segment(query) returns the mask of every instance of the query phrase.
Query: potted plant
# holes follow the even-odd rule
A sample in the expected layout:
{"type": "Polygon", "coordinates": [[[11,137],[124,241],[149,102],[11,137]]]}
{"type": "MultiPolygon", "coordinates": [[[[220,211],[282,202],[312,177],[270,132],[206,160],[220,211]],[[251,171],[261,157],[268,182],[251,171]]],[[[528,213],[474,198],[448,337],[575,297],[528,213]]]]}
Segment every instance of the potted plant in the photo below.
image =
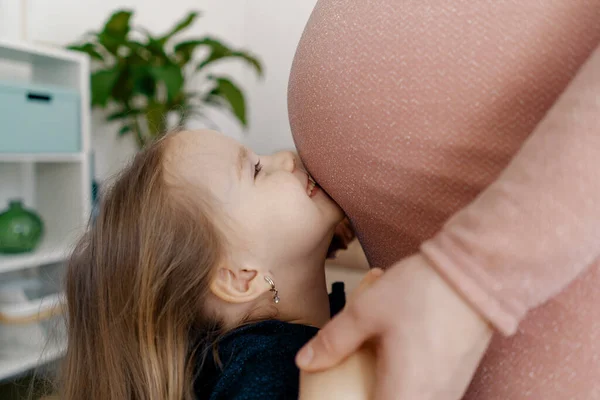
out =
{"type": "Polygon", "coordinates": [[[139,147],[143,147],[147,143],[175,126],[183,126],[190,117],[206,118],[205,111],[206,106],[215,106],[232,114],[242,126],[247,127],[245,97],[239,86],[227,76],[207,73],[208,68],[215,63],[224,59],[236,58],[242,60],[262,76],[262,67],[260,61],[248,52],[230,47],[218,39],[208,36],[177,41],[176,36],[191,26],[199,16],[199,12],[191,12],[168,32],[162,35],[156,35],[141,27],[131,25],[133,10],[118,10],[110,16],[100,32],[88,32],[80,42],[73,44],[67,48],[88,54],[95,63],[91,77],[92,106],[101,109],[109,108],[112,112],[107,116],[107,121],[118,121],[120,125],[119,135],[133,134],[139,147]],[[190,80],[200,74],[204,79],[198,90],[190,90],[190,80]],[[200,49],[204,50],[201,57],[194,57],[200,49]]]}

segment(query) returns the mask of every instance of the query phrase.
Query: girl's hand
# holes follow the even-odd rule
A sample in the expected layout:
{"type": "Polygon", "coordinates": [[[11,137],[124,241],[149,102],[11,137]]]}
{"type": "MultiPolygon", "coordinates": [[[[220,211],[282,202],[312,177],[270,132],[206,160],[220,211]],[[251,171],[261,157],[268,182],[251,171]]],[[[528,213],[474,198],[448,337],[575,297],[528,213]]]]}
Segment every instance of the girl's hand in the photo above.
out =
{"type": "Polygon", "coordinates": [[[459,400],[465,391],[492,335],[492,330],[484,319],[478,314],[443,280],[422,255],[416,255],[403,260],[390,269],[379,279],[364,288],[299,354],[297,360],[299,367],[306,371],[318,371],[331,368],[359,349],[367,342],[375,346],[376,358],[376,380],[375,391],[377,400],[459,400]]]}

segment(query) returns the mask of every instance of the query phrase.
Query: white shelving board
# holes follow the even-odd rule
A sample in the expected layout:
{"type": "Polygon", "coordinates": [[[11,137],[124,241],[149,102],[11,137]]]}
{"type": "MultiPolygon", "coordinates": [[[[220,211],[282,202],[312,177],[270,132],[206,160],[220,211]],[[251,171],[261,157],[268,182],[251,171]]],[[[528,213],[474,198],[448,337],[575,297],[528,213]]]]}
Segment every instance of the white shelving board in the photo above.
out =
{"type": "MultiPolygon", "coordinates": [[[[44,265],[64,263],[69,255],[75,241],[86,227],[91,210],[90,141],[90,121],[89,62],[88,57],[80,53],[54,48],[0,39],[0,80],[11,80],[64,88],[77,91],[80,99],[80,130],[82,147],[80,152],[60,154],[52,153],[18,154],[0,152],[0,210],[5,209],[10,199],[22,199],[27,207],[33,209],[39,214],[44,222],[45,230],[43,240],[33,252],[19,255],[0,254],[0,282],[20,270],[32,270],[44,265]]],[[[40,343],[33,346],[16,347],[10,354],[0,352],[0,381],[5,381],[61,357],[65,346],[40,343]]],[[[33,324],[32,329],[39,330],[40,324],[33,324]]],[[[0,129],[0,141],[3,133],[0,129]]]]}
{"type": "Polygon", "coordinates": [[[16,377],[27,372],[47,363],[55,361],[63,356],[65,350],[64,347],[54,346],[50,346],[44,349],[39,349],[39,351],[30,351],[20,355],[11,356],[4,358],[0,357],[0,381],[4,381],[12,377],[16,377]]]}
{"type": "Polygon", "coordinates": [[[25,163],[48,162],[81,162],[85,161],[85,157],[82,153],[66,154],[55,154],[51,153],[43,154],[14,154],[0,153],[0,163],[25,163]]]}
{"type": "Polygon", "coordinates": [[[65,261],[69,254],[71,249],[72,248],[65,243],[54,243],[48,240],[46,240],[41,242],[37,249],[30,253],[12,255],[0,254],[0,274],[20,270],[37,267],[41,265],[46,265],[53,264],[65,261]]]}

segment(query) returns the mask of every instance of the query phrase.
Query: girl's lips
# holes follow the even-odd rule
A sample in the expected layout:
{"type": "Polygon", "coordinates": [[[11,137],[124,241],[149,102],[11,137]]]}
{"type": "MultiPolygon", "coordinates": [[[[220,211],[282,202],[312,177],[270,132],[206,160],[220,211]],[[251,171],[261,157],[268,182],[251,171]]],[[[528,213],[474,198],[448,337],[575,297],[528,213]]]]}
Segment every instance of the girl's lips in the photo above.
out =
{"type": "Polygon", "coordinates": [[[316,194],[318,190],[318,186],[317,186],[315,181],[308,175],[307,176],[307,183],[306,187],[307,195],[311,198],[316,194]]]}
{"type": "MultiPolygon", "coordinates": [[[[306,179],[305,189],[308,196],[310,198],[314,197],[318,192],[319,188],[315,181],[305,169],[301,165],[296,169],[300,171],[301,171],[306,179]]],[[[301,179],[303,178],[298,178],[301,179]]]]}

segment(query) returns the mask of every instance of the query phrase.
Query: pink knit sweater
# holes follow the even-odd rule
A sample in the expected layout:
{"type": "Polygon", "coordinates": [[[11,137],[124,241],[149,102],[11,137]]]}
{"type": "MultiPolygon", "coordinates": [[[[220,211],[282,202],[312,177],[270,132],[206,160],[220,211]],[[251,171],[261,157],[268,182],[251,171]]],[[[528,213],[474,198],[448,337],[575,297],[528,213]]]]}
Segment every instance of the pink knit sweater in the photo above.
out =
{"type": "Polygon", "coordinates": [[[298,150],[311,173],[350,216],[372,265],[386,267],[415,251],[422,251],[436,269],[503,334],[496,336],[465,398],[471,400],[571,399],[582,400],[600,399],[600,49],[600,0],[497,0],[491,1],[434,0],[320,0],[300,42],[291,77],[289,102],[291,123],[298,150]]]}

